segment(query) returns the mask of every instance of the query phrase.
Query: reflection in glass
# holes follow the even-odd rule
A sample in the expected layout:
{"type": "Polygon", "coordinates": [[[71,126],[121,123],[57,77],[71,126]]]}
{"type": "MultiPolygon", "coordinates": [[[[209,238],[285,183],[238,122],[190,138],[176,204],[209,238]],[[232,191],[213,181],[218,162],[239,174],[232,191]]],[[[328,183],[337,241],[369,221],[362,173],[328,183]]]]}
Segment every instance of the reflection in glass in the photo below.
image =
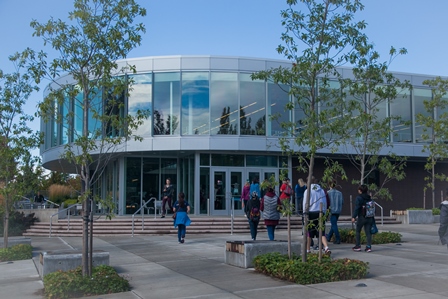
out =
{"type": "Polygon", "coordinates": [[[401,118],[399,120],[395,119],[392,120],[393,132],[393,142],[412,142],[412,137],[411,122],[412,118],[411,109],[411,99],[409,90],[398,90],[396,99],[392,100],[390,104],[390,113],[391,117],[397,116],[401,118]]]}
{"type": "MultiPolygon", "coordinates": [[[[152,111],[152,75],[150,74],[131,75],[129,79],[133,80],[132,89],[129,93],[128,104],[128,113],[133,116],[136,116],[137,111],[150,111],[150,116],[152,111]]],[[[140,136],[151,136],[151,118],[143,120],[143,122],[133,134],[140,136]]]]}
{"type": "Polygon", "coordinates": [[[281,136],[286,132],[281,126],[281,124],[290,121],[290,111],[286,109],[286,105],[289,101],[289,86],[281,84],[268,83],[267,87],[268,89],[268,100],[267,109],[268,120],[266,125],[267,129],[267,136],[281,136]]]}
{"type": "Polygon", "coordinates": [[[258,80],[252,81],[250,74],[240,74],[240,135],[266,135],[266,86],[264,81],[258,80]]]}
{"type": "Polygon", "coordinates": [[[222,134],[223,135],[234,135],[238,134],[238,73],[221,73],[211,72],[210,93],[210,117],[211,121],[210,128],[210,135],[222,134]]]}
{"type": "Polygon", "coordinates": [[[204,72],[184,72],[182,75],[182,135],[194,135],[209,134],[209,86],[208,73],[204,72]]]}
{"type": "Polygon", "coordinates": [[[154,76],[154,101],[153,124],[154,135],[179,135],[180,101],[180,73],[156,73],[154,76]]]}
{"type": "MultiPolygon", "coordinates": [[[[415,88],[414,91],[414,112],[415,110],[414,118],[417,114],[421,114],[426,117],[434,115],[425,109],[424,101],[431,101],[432,97],[432,91],[429,89],[419,89],[415,88]]],[[[429,139],[424,139],[422,135],[430,135],[430,132],[423,132],[428,129],[428,128],[420,124],[415,121],[415,142],[420,143],[429,142],[429,139]]]]}

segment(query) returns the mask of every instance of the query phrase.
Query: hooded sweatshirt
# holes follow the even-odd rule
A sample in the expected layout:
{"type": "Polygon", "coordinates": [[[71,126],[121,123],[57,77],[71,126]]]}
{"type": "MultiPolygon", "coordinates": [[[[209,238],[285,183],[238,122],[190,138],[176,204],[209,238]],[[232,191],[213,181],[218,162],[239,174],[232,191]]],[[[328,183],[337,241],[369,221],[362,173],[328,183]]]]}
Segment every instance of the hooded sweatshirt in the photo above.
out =
{"type": "Polygon", "coordinates": [[[306,211],[305,206],[306,208],[306,201],[308,192],[310,192],[309,212],[319,212],[320,210],[320,203],[322,203],[322,211],[324,211],[325,212],[327,208],[327,204],[326,195],[323,189],[317,184],[311,184],[311,187],[306,189],[304,193],[303,207],[303,211],[306,211]]]}

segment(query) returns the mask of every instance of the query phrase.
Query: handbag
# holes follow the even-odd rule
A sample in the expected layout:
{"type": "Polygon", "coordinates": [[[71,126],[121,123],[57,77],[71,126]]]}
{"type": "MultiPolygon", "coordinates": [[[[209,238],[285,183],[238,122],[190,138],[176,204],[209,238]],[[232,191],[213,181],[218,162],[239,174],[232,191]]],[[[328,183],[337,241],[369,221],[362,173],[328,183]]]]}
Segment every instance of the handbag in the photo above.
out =
{"type": "Polygon", "coordinates": [[[174,212],[172,216],[173,219],[176,219],[177,212],[174,212]]]}
{"type": "Polygon", "coordinates": [[[378,230],[374,217],[373,220],[371,227],[371,234],[375,234],[378,233],[378,230]]]}

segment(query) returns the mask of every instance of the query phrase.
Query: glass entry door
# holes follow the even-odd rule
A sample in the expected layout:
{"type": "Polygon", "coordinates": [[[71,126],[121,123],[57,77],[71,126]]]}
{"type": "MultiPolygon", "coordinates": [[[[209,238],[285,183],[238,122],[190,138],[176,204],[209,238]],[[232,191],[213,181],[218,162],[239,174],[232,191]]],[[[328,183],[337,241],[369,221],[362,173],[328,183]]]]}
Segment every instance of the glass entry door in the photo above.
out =
{"type": "Polygon", "coordinates": [[[211,182],[213,182],[214,186],[213,192],[211,192],[211,200],[210,202],[212,215],[230,215],[233,209],[242,215],[240,198],[243,185],[243,173],[241,170],[226,168],[214,168],[211,174],[212,178],[211,182]]]}

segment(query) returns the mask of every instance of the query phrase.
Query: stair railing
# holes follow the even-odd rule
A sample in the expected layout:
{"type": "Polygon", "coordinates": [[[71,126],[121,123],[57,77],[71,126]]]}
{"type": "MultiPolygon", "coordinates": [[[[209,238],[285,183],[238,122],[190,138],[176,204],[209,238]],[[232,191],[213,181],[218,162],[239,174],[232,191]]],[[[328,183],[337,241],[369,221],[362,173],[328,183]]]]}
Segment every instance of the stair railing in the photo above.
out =
{"type": "MultiPolygon", "coordinates": [[[[60,210],[56,213],[51,215],[50,218],[50,224],[49,237],[53,236],[52,235],[52,218],[57,215],[59,215],[59,213],[64,212],[71,209],[80,204],[75,204],[71,205],[66,208],[60,210]]],[[[67,231],[71,230],[70,229],[70,213],[67,213],[68,220],[67,231]]]]}
{"type": "Polygon", "coordinates": [[[134,219],[136,214],[140,212],[141,212],[142,218],[142,232],[144,229],[144,210],[141,209],[151,209],[151,207],[146,206],[153,201],[154,201],[154,216],[156,219],[157,208],[155,204],[157,200],[155,197],[152,197],[142,205],[132,216],[132,237],[134,237],[134,219]]]}
{"type": "Polygon", "coordinates": [[[381,210],[381,223],[382,227],[384,223],[383,217],[384,219],[383,209],[384,208],[375,201],[375,205],[379,207],[381,210]]]}

